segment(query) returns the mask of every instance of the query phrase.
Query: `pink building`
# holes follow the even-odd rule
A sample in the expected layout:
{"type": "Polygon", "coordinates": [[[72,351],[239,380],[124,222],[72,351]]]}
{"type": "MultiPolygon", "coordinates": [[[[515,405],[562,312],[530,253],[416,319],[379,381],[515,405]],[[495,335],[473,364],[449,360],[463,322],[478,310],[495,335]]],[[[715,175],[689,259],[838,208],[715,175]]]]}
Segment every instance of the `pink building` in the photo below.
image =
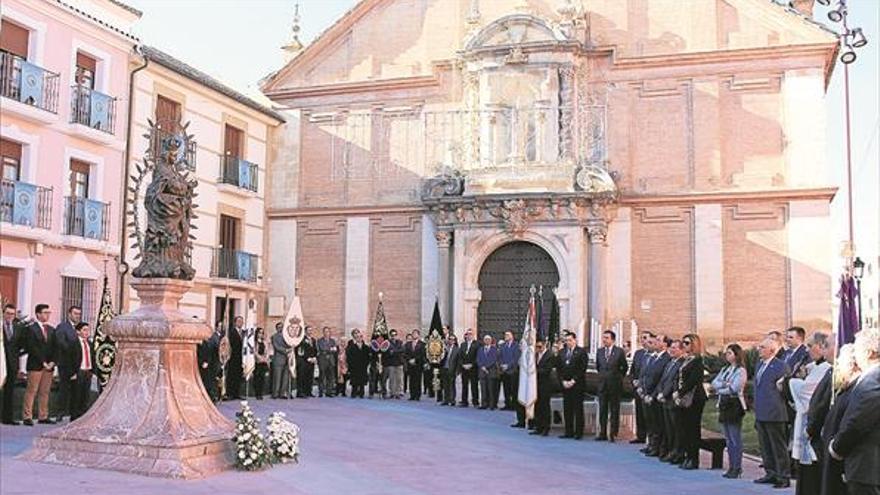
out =
{"type": "Polygon", "coordinates": [[[0,191],[0,299],[14,303],[28,315],[36,303],[48,303],[54,310],[53,320],[61,319],[65,306],[81,304],[86,322],[95,320],[104,270],[110,272],[112,282],[120,246],[121,205],[129,89],[128,59],[137,39],[128,33],[141,12],[112,0],[71,0],[43,1],[5,0],[0,7],[0,125],[2,172],[0,191]]]}

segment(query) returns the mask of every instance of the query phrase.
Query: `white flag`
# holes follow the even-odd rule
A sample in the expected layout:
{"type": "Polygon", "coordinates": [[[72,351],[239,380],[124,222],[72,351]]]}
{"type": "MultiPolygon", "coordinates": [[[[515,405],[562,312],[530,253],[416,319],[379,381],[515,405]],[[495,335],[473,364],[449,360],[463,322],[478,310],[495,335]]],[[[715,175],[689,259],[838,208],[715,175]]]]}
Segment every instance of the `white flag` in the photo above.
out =
{"type": "Polygon", "coordinates": [[[535,356],[536,310],[534,294],[534,287],[532,293],[530,297],[528,313],[526,318],[523,335],[520,344],[520,348],[518,401],[525,409],[527,419],[534,419],[534,407],[537,400],[537,374],[535,356]]]}
{"type": "Polygon", "coordinates": [[[252,327],[248,327],[244,329],[242,337],[242,364],[244,379],[246,381],[250,379],[255,369],[256,362],[255,359],[255,329],[252,327]]]}
{"type": "Polygon", "coordinates": [[[295,354],[292,350],[301,343],[304,338],[305,333],[304,329],[305,325],[299,296],[294,296],[284,321],[282,335],[286,343],[292,349],[288,357],[288,366],[292,377],[296,378],[296,367],[295,354]],[[300,328],[298,334],[290,335],[289,328],[293,319],[298,319],[300,328]]]}

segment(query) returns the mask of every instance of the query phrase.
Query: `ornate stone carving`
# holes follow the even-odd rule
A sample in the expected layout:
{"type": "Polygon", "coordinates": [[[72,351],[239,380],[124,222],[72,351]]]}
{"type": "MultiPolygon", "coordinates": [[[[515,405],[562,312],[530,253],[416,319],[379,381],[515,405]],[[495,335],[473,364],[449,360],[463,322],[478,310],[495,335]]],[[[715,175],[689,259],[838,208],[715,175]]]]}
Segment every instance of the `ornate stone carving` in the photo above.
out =
{"type": "Polygon", "coordinates": [[[501,205],[490,210],[491,215],[502,220],[507,231],[514,236],[519,236],[527,229],[531,221],[541,215],[541,209],[529,206],[524,199],[513,199],[504,201],[501,205]]]}
{"type": "Polygon", "coordinates": [[[197,180],[188,176],[187,150],[192,137],[186,133],[186,125],[162,130],[150,121],[150,132],[147,137],[158,145],[151,145],[150,150],[159,150],[155,155],[149,150],[143,166],[136,166],[137,173],[133,175],[132,220],[134,231],[131,236],[135,238],[141,261],[132,273],[135,277],[148,278],[167,278],[185,280],[192,280],[195,272],[190,263],[191,241],[190,229],[195,218],[193,201],[197,180]],[[140,228],[138,211],[139,199],[137,192],[148,170],[152,172],[152,179],[147,187],[144,197],[144,205],[147,215],[147,224],[145,232],[140,228]]]}
{"type": "Polygon", "coordinates": [[[444,168],[437,176],[425,180],[423,184],[422,195],[422,199],[435,199],[447,196],[459,196],[463,194],[464,190],[465,177],[460,171],[448,168],[444,168]]]}
{"type": "Polygon", "coordinates": [[[608,229],[607,223],[603,222],[590,223],[586,228],[589,239],[592,244],[602,244],[606,243],[607,239],[608,229]]]}
{"type": "Polygon", "coordinates": [[[570,65],[564,65],[559,68],[559,87],[560,109],[559,138],[559,158],[564,161],[571,160],[573,156],[573,129],[575,125],[573,114],[573,110],[575,106],[574,79],[575,69],[570,65]]]}
{"type": "Polygon", "coordinates": [[[452,233],[449,231],[440,230],[435,232],[435,238],[440,249],[445,249],[450,247],[452,242],[452,233]]]}
{"type": "Polygon", "coordinates": [[[524,64],[528,62],[528,55],[524,53],[520,46],[515,46],[510,49],[509,53],[505,56],[503,60],[504,64],[511,65],[520,64],[524,64]]]}
{"type": "Polygon", "coordinates": [[[593,194],[604,194],[617,195],[617,187],[613,179],[607,170],[595,165],[591,165],[581,164],[575,172],[575,189],[581,191],[593,194]]]}

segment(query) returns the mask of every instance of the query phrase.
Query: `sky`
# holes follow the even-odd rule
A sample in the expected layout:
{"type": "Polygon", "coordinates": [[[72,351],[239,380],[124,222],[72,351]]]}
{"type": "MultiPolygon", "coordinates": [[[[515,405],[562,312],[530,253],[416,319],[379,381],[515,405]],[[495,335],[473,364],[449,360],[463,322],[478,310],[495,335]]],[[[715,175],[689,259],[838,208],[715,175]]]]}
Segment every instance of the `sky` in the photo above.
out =
{"type": "MultiPolygon", "coordinates": [[[[245,93],[257,94],[259,80],[283,65],[283,54],[280,49],[290,38],[295,0],[123,0],[144,12],[142,19],[137,23],[135,32],[145,43],[162,49],[245,93]]],[[[880,266],[880,159],[880,49],[880,0],[849,0],[849,25],[862,28],[869,41],[867,46],[858,50],[858,60],[850,66],[852,142],[856,248],[859,255],[869,263],[869,270],[874,281],[874,297],[879,290],[880,266]]],[[[843,64],[837,63],[826,94],[827,158],[834,184],[842,187],[832,204],[836,253],[847,236],[843,83],[843,64]]],[[[357,0],[299,0],[302,23],[301,41],[306,44],[354,5],[357,0]]],[[[826,18],[827,11],[836,4],[835,0],[830,8],[816,4],[815,19],[835,29],[836,25],[826,18]]],[[[707,0],[684,0],[698,4],[707,0]]]]}

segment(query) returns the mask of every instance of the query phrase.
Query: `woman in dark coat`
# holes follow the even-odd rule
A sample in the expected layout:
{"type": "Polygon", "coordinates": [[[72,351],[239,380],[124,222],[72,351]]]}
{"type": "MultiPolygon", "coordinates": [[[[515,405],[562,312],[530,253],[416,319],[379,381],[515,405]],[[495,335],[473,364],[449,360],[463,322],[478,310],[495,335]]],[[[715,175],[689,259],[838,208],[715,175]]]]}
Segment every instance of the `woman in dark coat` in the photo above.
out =
{"type": "MultiPolygon", "coordinates": [[[[827,454],[829,444],[838,431],[843,417],[849,403],[850,393],[860,374],[855,361],[854,348],[851,343],[841,347],[839,354],[836,360],[833,378],[833,386],[838,392],[825,419],[821,434],[825,451],[827,454]]],[[[834,495],[846,493],[846,486],[843,481],[844,469],[844,463],[826,454],[823,458],[822,486],[821,495],[834,495]]]]}
{"type": "Polygon", "coordinates": [[[703,386],[704,374],[704,369],[702,357],[702,346],[700,338],[694,334],[688,334],[683,337],[682,342],[686,357],[679,371],[679,386],[673,397],[680,420],[680,444],[685,459],[679,467],[682,469],[691,470],[699,468],[699,447],[701,435],[701,423],[703,410],[707,397],[703,386]]]}
{"type": "Polygon", "coordinates": [[[364,389],[367,382],[367,370],[371,354],[370,347],[364,343],[362,333],[357,329],[352,330],[352,338],[346,349],[346,361],[348,365],[349,379],[352,387],[351,398],[357,397],[364,398],[364,389]]]}

